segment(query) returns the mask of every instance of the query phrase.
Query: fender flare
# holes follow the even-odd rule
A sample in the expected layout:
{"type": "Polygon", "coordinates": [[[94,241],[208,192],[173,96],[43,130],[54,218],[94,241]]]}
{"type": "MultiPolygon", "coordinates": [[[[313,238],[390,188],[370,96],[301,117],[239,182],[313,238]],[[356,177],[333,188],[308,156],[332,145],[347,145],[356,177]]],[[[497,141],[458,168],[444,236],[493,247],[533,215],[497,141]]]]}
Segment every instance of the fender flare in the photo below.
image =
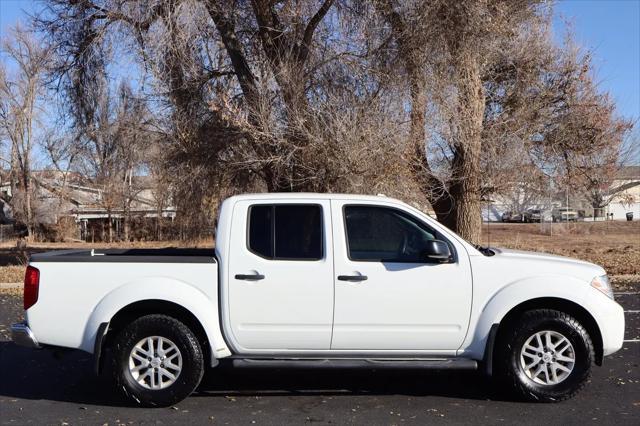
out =
{"type": "Polygon", "coordinates": [[[134,303],[149,300],[158,300],[177,304],[191,313],[200,323],[209,341],[212,357],[212,364],[216,359],[231,355],[220,330],[217,296],[210,299],[204,292],[184,282],[164,277],[147,277],[124,284],[103,297],[91,313],[84,330],[81,349],[98,357],[101,351],[102,341],[106,331],[106,326],[116,314],[124,308],[134,303]]]}
{"type": "Polygon", "coordinates": [[[592,311],[589,307],[587,292],[591,288],[583,281],[572,277],[552,275],[526,278],[516,281],[505,286],[491,296],[480,309],[475,321],[475,328],[470,329],[462,351],[464,355],[475,359],[487,361],[492,358],[495,339],[498,327],[509,312],[518,306],[534,299],[546,299],[550,298],[563,300],[580,306],[588,312],[592,311]]]}

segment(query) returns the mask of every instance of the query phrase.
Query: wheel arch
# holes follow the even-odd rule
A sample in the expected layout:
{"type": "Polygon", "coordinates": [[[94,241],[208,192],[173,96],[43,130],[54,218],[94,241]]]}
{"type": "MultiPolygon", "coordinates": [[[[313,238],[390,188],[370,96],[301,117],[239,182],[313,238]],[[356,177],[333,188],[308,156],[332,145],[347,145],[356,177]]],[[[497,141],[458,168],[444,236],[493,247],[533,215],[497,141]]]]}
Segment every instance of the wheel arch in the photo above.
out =
{"type": "MultiPolygon", "coordinates": [[[[119,325],[121,318],[130,318],[133,312],[137,312],[141,315],[150,313],[176,315],[188,323],[193,325],[194,330],[204,330],[210,356],[210,365],[217,365],[217,359],[231,355],[220,328],[217,293],[212,295],[204,292],[200,288],[179,280],[165,277],[146,277],[126,283],[115,288],[104,295],[93,308],[85,325],[80,349],[95,355],[100,355],[106,339],[111,333],[111,323],[115,320],[115,326],[119,325]]],[[[96,364],[100,361],[100,357],[96,357],[96,364]]]]}
{"type": "Polygon", "coordinates": [[[103,334],[98,334],[96,341],[94,353],[95,359],[95,368],[97,373],[101,372],[104,362],[104,349],[109,348],[115,337],[124,327],[137,319],[146,315],[157,314],[161,314],[169,316],[178,320],[185,324],[196,336],[201,346],[205,359],[209,359],[212,366],[218,363],[212,352],[212,346],[204,326],[192,312],[183,306],[170,301],[159,299],[147,299],[133,302],[123,307],[115,313],[108,323],[102,323],[106,325],[103,334]]]}
{"type": "MultiPolygon", "coordinates": [[[[488,339],[485,354],[485,360],[491,360],[491,364],[493,361],[493,353],[496,343],[499,342],[508,325],[525,312],[536,309],[554,309],[569,314],[578,320],[585,328],[591,339],[594,346],[596,365],[601,366],[603,361],[603,341],[600,329],[594,317],[581,305],[573,301],[556,297],[540,297],[524,301],[510,309],[502,318],[499,323],[494,324],[493,330],[495,334],[492,338],[488,339]]],[[[493,369],[492,365],[486,365],[487,372],[491,373],[493,369]]]]}

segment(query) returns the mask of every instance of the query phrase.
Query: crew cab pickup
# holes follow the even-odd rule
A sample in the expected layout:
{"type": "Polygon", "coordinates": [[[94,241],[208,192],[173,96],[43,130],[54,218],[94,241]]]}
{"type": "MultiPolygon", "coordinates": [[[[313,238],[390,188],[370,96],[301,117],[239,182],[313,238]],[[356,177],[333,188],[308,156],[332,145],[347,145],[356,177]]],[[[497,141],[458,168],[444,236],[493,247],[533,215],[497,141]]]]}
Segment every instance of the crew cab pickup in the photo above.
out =
{"type": "Polygon", "coordinates": [[[596,265],[563,257],[474,246],[428,216],[403,202],[380,196],[273,193],[230,197],[222,203],[219,215],[215,249],[75,250],[33,254],[26,272],[24,290],[25,322],[12,326],[13,341],[25,346],[76,348],[94,355],[96,370],[112,376],[119,390],[138,404],[164,407],[187,397],[198,385],[205,369],[224,362],[241,367],[480,369],[516,390],[524,398],[542,401],[558,401],[571,397],[586,384],[593,366],[622,347],[624,328],[623,309],[616,303],[604,269],[596,265]]]}

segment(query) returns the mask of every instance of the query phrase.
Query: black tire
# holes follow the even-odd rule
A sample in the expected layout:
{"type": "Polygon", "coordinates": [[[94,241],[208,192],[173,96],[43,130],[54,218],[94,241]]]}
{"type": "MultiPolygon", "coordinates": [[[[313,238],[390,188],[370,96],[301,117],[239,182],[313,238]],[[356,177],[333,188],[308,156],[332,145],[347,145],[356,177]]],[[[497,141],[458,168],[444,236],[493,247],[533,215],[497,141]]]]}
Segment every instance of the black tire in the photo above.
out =
{"type": "Polygon", "coordinates": [[[583,326],[573,317],[563,312],[550,309],[537,309],[526,312],[505,330],[501,332],[497,344],[497,352],[494,365],[497,377],[504,385],[515,391],[517,396],[529,401],[546,402],[559,402],[573,397],[585,386],[591,375],[591,369],[592,363],[595,358],[593,344],[589,335],[583,326]],[[548,330],[554,331],[563,335],[572,344],[575,356],[575,363],[571,372],[564,380],[556,384],[538,384],[528,377],[520,361],[521,350],[526,341],[537,332],[548,330]]]}
{"type": "Polygon", "coordinates": [[[201,346],[193,332],[185,325],[174,318],[164,315],[148,315],[139,318],[127,325],[116,337],[112,345],[111,372],[114,382],[119,390],[124,396],[138,405],[150,407],[156,406],[161,407],[173,405],[190,395],[200,383],[204,373],[204,360],[201,346]],[[129,368],[129,358],[132,350],[137,343],[150,336],[160,336],[173,342],[180,352],[182,359],[182,368],[174,382],[163,389],[154,390],[145,387],[135,380],[129,368]]]}

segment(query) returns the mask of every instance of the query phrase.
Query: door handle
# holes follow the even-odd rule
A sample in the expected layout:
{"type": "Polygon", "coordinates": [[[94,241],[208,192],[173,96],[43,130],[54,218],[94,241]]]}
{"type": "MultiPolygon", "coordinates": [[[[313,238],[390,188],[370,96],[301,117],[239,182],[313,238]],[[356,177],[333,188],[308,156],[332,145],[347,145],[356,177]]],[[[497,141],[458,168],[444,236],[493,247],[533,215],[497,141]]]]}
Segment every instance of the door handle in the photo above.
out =
{"type": "Polygon", "coordinates": [[[361,282],[367,280],[368,278],[367,276],[363,275],[339,275],[337,280],[344,281],[357,282],[361,282]]]}
{"type": "Polygon", "coordinates": [[[237,274],[236,276],[235,274],[235,279],[239,280],[256,281],[261,280],[265,278],[265,276],[260,274],[237,274]]]}

